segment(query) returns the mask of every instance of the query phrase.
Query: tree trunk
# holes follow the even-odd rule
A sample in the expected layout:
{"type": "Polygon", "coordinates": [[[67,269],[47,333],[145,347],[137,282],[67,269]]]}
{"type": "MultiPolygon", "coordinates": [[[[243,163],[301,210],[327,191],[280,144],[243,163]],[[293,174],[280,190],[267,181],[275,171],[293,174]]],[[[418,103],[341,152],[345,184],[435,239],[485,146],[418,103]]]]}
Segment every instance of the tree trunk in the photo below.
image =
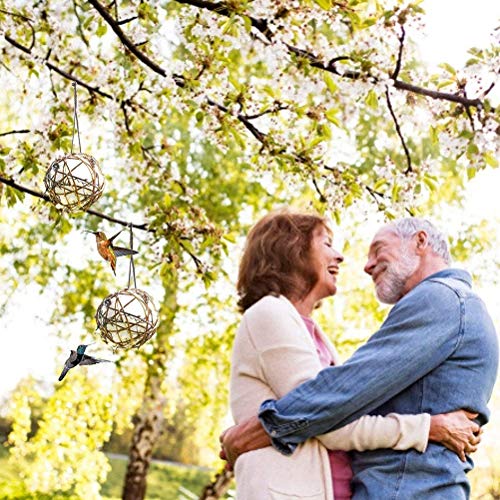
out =
{"type": "Polygon", "coordinates": [[[163,284],[165,293],[163,302],[161,306],[162,314],[162,321],[153,340],[155,346],[154,351],[148,358],[147,373],[141,410],[134,423],[134,431],[129,456],[129,460],[123,486],[122,500],[141,500],[145,498],[147,483],[147,475],[155,445],[162,432],[164,421],[164,411],[167,400],[161,390],[162,383],[166,378],[169,355],[167,351],[168,345],[168,338],[172,332],[174,321],[178,306],[177,299],[178,276],[176,271],[173,267],[163,284]]]}
{"type": "Polygon", "coordinates": [[[231,484],[234,474],[232,471],[228,471],[224,469],[216,475],[215,479],[205,487],[202,493],[199,498],[199,500],[213,500],[221,498],[228,490],[231,484]]]}
{"type": "Polygon", "coordinates": [[[146,389],[140,414],[136,419],[133,437],[129,455],[129,460],[123,488],[122,497],[123,500],[141,500],[145,498],[147,483],[147,474],[151,460],[154,447],[161,434],[164,420],[164,408],[167,400],[161,395],[160,388],[160,379],[154,374],[152,378],[148,377],[146,384],[146,389]]]}

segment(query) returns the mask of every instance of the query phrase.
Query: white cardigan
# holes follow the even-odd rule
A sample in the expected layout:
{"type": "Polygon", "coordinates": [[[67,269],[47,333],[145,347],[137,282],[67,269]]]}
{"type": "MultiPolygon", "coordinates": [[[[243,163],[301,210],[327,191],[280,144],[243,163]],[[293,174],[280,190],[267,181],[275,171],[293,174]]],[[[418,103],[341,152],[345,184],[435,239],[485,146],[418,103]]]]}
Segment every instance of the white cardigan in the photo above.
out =
{"type": "MultiPolygon", "coordinates": [[[[234,465],[238,500],[333,500],[333,489],[327,449],[363,451],[380,448],[392,448],[398,450],[414,448],[423,453],[427,446],[430,422],[430,414],[410,415],[390,414],[386,416],[365,416],[337,430],[307,441],[299,446],[291,456],[284,456],[271,447],[265,448],[242,454],[234,465]]],[[[244,314],[233,345],[230,382],[230,407],[236,423],[257,414],[261,403],[267,399],[277,399],[305,381],[313,377],[322,369],[313,340],[297,310],[285,297],[266,296],[249,308],[244,314]]],[[[322,338],[332,355],[337,365],[340,361],[334,347],[321,331],[322,338]]]]}

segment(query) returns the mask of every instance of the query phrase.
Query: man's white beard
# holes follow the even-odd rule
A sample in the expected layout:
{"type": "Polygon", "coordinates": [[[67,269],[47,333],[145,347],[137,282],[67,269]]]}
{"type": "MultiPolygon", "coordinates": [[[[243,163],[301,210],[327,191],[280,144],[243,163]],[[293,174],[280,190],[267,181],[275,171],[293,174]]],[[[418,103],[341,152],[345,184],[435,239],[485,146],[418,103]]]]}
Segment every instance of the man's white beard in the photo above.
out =
{"type": "Polygon", "coordinates": [[[408,280],[418,267],[418,256],[410,254],[408,245],[404,245],[401,249],[401,257],[399,261],[390,263],[386,268],[380,282],[376,287],[376,295],[380,302],[388,304],[395,304],[405,293],[405,286],[408,280]]]}

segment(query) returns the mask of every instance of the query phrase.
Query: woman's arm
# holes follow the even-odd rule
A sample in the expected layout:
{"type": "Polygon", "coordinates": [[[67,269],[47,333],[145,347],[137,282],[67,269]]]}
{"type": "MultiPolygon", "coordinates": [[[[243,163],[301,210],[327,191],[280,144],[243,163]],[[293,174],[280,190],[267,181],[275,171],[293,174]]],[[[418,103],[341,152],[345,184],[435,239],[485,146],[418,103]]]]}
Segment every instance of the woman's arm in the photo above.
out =
{"type": "MultiPolygon", "coordinates": [[[[273,392],[279,398],[304,381],[315,376],[322,368],[315,349],[307,331],[300,321],[280,299],[272,298],[245,318],[245,330],[257,352],[262,373],[262,380],[266,382],[273,392]]],[[[365,416],[337,430],[317,437],[327,448],[339,450],[357,450],[362,451],[380,448],[391,448],[399,450],[414,448],[421,452],[425,451],[429,440],[441,442],[464,459],[465,443],[473,437],[473,429],[479,426],[467,418],[451,417],[450,414],[441,415],[436,419],[428,414],[412,415],[400,415],[392,413],[386,416],[365,416]]]]}
{"type": "Polygon", "coordinates": [[[380,416],[365,416],[335,431],[317,437],[327,448],[337,450],[351,450],[364,451],[382,448],[391,448],[397,450],[404,450],[413,448],[421,452],[425,452],[429,440],[441,443],[459,456],[465,462],[465,453],[470,453],[476,451],[476,446],[480,440],[478,433],[480,428],[472,419],[477,415],[460,410],[452,413],[436,415],[431,417],[429,414],[403,415],[392,413],[384,417],[380,416]]]}

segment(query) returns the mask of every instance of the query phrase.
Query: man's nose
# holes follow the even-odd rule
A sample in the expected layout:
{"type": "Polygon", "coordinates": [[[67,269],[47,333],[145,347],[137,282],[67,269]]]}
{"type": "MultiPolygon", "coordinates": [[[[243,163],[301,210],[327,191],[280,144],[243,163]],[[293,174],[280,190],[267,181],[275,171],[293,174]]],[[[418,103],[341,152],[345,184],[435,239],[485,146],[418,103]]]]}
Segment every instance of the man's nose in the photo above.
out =
{"type": "Polygon", "coordinates": [[[364,272],[370,275],[372,274],[375,264],[374,259],[370,258],[368,258],[368,260],[365,266],[364,267],[364,272]]]}

